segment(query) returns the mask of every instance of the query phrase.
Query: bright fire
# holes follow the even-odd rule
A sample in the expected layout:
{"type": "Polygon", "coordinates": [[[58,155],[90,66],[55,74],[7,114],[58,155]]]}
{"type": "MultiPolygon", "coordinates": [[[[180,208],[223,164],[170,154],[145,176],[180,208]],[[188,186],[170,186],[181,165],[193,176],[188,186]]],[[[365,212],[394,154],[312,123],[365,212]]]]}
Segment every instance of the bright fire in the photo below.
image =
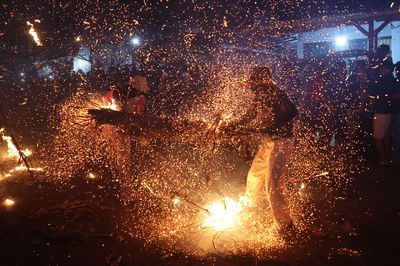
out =
{"type": "Polygon", "coordinates": [[[120,108],[116,102],[114,98],[113,99],[112,97],[111,102],[107,102],[106,105],[102,105],[101,108],[106,109],[110,109],[115,111],[119,111],[120,109],[120,108]]]}
{"type": "Polygon", "coordinates": [[[214,203],[206,207],[209,212],[209,216],[205,219],[202,225],[203,228],[212,228],[216,230],[216,231],[220,231],[228,229],[233,228],[239,225],[241,220],[240,214],[243,209],[245,205],[244,197],[241,197],[239,201],[236,201],[231,198],[227,197],[214,203]]]}
{"type": "Polygon", "coordinates": [[[37,45],[38,46],[43,46],[43,45],[40,39],[39,38],[37,33],[34,28],[34,25],[28,21],[27,20],[27,25],[30,26],[29,32],[28,33],[30,34],[37,45]]]}
{"type": "MultiPolygon", "coordinates": [[[[21,159],[21,155],[17,148],[14,144],[12,140],[11,136],[6,136],[4,133],[4,128],[0,128],[0,134],[2,138],[7,144],[7,153],[6,158],[18,161],[21,159]]],[[[19,163],[19,165],[5,173],[1,174],[0,175],[0,180],[12,176],[12,174],[18,171],[23,171],[29,169],[25,166],[19,163]]],[[[28,149],[21,150],[22,154],[27,157],[31,155],[33,153],[28,149]]],[[[38,172],[40,172],[44,170],[41,168],[32,168],[32,167],[28,170],[38,172]]]]}
{"type": "Polygon", "coordinates": [[[15,203],[15,201],[11,199],[8,198],[4,200],[3,203],[4,206],[9,207],[13,206],[15,203]]]}
{"type": "MultiPolygon", "coordinates": [[[[14,144],[11,137],[4,134],[4,128],[1,128],[0,131],[0,135],[1,135],[3,140],[6,141],[8,149],[7,154],[7,158],[18,160],[20,159],[20,154],[18,150],[14,144]]],[[[23,155],[27,157],[31,155],[33,153],[28,149],[26,149],[21,151],[23,154],[23,155]]]]}

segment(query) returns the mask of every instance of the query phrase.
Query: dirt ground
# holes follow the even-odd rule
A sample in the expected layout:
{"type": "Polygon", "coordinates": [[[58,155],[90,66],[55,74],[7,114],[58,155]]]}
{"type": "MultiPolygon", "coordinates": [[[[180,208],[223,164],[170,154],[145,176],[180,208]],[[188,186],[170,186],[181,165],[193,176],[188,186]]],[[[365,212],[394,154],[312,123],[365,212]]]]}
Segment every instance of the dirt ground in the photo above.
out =
{"type": "Polygon", "coordinates": [[[400,168],[371,169],[358,176],[353,183],[349,194],[339,197],[333,214],[337,221],[335,233],[322,234],[300,244],[288,246],[285,250],[277,251],[269,261],[261,261],[250,256],[232,257],[223,256],[216,253],[202,258],[170,253],[160,247],[146,245],[141,241],[133,238],[118,230],[118,222],[130,208],[122,205],[113,192],[116,188],[110,183],[103,180],[76,178],[61,189],[53,183],[36,181],[25,173],[2,182],[0,188],[1,201],[11,197],[17,203],[11,207],[0,206],[0,243],[1,265],[157,265],[161,264],[172,265],[397,265],[400,252],[398,241],[400,234],[400,200],[398,192],[400,185],[400,168]]]}

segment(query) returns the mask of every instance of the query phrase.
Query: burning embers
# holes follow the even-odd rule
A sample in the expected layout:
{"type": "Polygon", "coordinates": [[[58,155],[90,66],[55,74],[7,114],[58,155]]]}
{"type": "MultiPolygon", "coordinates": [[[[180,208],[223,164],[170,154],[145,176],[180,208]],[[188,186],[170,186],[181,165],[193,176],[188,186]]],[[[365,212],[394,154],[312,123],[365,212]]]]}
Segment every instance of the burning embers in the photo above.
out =
{"type": "Polygon", "coordinates": [[[35,168],[29,167],[28,163],[26,158],[32,155],[32,153],[29,149],[25,149],[23,150],[18,147],[15,141],[12,136],[9,136],[5,135],[4,128],[0,128],[0,135],[2,140],[6,142],[7,146],[7,153],[5,157],[6,159],[11,160],[17,162],[17,166],[7,172],[0,174],[0,180],[9,177],[11,177],[15,172],[27,170],[31,173],[33,171],[43,171],[43,169],[41,168],[35,168]]]}
{"type": "MultiPolygon", "coordinates": [[[[31,27],[30,28],[28,32],[32,37],[37,46],[43,46],[43,45],[38,35],[38,34],[35,29],[33,24],[28,21],[27,20],[27,25],[31,27]]],[[[38,20],[35,20],[35,22],[38,22],[38,20]]]]}
{"type": "Polygon", "coordinates": [[[13,199],[7,198],[5,200],[4,199],[2,203],[6,208],[10,208],[14,206],[15,205],[15,201],[13,199]]]}
{"type": "Polygon", "coordinates": [[[33,153],[28,149],[22,150],[18,150],[16,146],[14,144],[11,136],[6,136],[4,132],[4,128],[1,128],[0,130],[0,134],[3,140],[6,141],[8,149],[7,151],[7,155],[6,157],[10,159],[19,160],[21,156],[20,152],[21,153],[25,156],[27,157],[31,155],[33,153]]]}

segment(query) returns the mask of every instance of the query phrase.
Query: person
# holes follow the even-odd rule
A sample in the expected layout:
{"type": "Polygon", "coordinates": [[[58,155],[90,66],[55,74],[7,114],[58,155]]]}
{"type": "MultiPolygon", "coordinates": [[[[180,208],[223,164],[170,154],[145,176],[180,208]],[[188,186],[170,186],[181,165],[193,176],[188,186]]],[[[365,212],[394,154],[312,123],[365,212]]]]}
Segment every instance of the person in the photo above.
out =
{"type": "Polygon", "coordinates": [[[397,82],[393,75],[394,66],[391,60],[383,60],[379,66],[379,78],[374,82],[372,82],[369,88],[369,94],[374,98],[373,105],[374,114],[373,127],[373,135],[378,158],[378,165],[385,166],[389,164],[391,160],[391,131],[393,119],[396,112],[396,102],[395,97],[399,91],[397,82]]]}
{"type": "Polygon", "coordinates": [[[338,144],[343,143],[346,135],[346,125],[345,120],[346,112],[348,109],[348,105],[346,100],[347,96],[347,83],[346,79],[347,75],[347,68],[346,64],[343,60],[339,60],[333,62],[332,66],[327,76],[327,81],[325,93],[327,94],[324,97],[328,108],[320,119],[325,120],[325,130],[328,134],[329,138],[329,146],[334,148],[338,144]]]}
{"type": "MultiPolygon", "coordinates": [[[[396,113],[393,120],[393,127],[392,131],[393,143],[392,141],[393,147],[393,160],[395,165],[400,166],[400,92],[398,89],[397,91],[393,96],[395,103],[396,109],[396,113]]],[[[400,87],[400,62],[395,63],[395,74],[397,81],[398,86],[400,87]]]]}
{"type": "Polygon", "coordinates": [[[375,80],[379,78],[379,71],[380,73],[379,65],[383,62],[389,60],[393,61],[391,60],[393,59],[389,56],[390,52],[390,46],[385,44],[381,44],[383,45],[378,46],[369,57],[369,65],[370,69],[369,74],[371,80],[375,80]]]}
{"type": "Polygon", "coordinates": [[[130,99],[128,99],[125,107],[125,111],[136,115],[140,115],[144,113],[146,109],[146,104],[148,100],[148,97],[150,89],[148,86],[146,77],[142,75],[136,75],[129,79],[129,87],[133,89],[129,91],[129,95],[126,96],[130,99]]]}
{"type": "Polygon", "coordinates": [[[253,208],[258,204],[265,189],[269,203],[270,203],[274,219],[282,236],[288,236],[295,232],[293,222],[290,215],[287,196],[284,191],[285,187],[285,175],[287,164],[293,149],[294,144],[293,137],[293,119],[298,113],[296,106],[292,103],[287,94],[276,86],[272,79],[269,68],[265,67],[255,67],[252,71],[249,80],[250,88],[255,95],[255,99],[250,109],[243,119],[231,124],[228,128],[237,128],[244,123],[248,124],[255,119],[256,131],[262,133],[262,142],[252,164],[247,176],[246,195],[248,208],[253,208]]]}
{"type": "MultiPolygon", "coordinates": [[[[358,151],[366,149],[369,151],[369,147],[372,147],[372,143],[370,143],[370,128],[372,128],[372,124],[373,118],[370,109],[370,100],[367,89],[369,84],[367,63],[363,60],[359,60],[355,62],[355,66],[353,71],[348,78],[348,106],[346,114],[346,118],[350,143],[356,146],[358,151]]],[[[361,159],[367,161],[369,158],[368,153],[359,153],[361,159]]]]}

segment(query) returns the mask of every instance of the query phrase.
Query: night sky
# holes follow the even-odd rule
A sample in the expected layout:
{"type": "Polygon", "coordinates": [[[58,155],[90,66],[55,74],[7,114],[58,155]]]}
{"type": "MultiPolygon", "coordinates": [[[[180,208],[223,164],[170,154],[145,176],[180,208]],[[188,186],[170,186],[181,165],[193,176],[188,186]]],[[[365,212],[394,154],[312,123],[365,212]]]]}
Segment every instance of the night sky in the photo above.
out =
{"type": "MultiPolygon", "coordinates": [[[[146,38],[163,35],[168,36],[194,31],[209,32],[216,34],[224,34],[224,31],[236,31],[253,25],[258,21],[264,22],[307,18],[313,16],[359,12],[384,8],[390,8],[392,0],[325,0],[297,0],[275,1],[250,0],[238,1],[224,0],[220,1],[202,0],[161,0],[157,1],[149,0],[132,1],[124,0],[107,1],[77,0],[41,0],[19,1],[2,1],[1,12],[2,18],[0,39],[4,46],[20,45],[26,41],[26,21],[40,20],[36,27],[40,33],[46,46],[62,46],[73,41],[76,36],[85,36],[86,41],[92,43],[120,43],[125,41],[133,34],[139,34],[146,38]]],[[[398,8],[399,2],[391,8],[398,8]]]]}

